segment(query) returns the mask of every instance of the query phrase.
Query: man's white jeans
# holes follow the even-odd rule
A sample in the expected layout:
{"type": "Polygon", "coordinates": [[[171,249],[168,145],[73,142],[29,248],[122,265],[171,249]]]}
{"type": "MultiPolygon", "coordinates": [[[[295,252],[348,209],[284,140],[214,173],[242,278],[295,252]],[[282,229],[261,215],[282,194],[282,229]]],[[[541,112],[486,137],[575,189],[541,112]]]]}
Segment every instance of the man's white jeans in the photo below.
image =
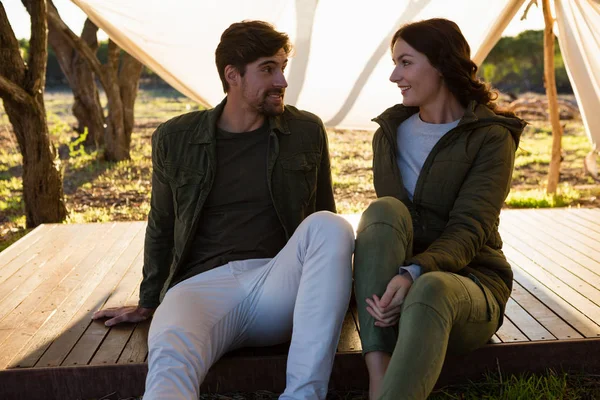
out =
{"type": "Polygon", "coordinates": [[[325,399],[334,358],[345,313],[350,299],[352,276],[352,255],[354,247],[354,233],[352,227],[341,217],[329,212],[317,212],[305,219],[275,258],[235,261],[187,279],[170,289],[153,317],[148,338],[149,352],[145,399],[198,399],[200,386],[211,366],[226,352],[239,347],[272,345],[291,340],[286,373],[286,388],[280,399],[325,399]]]}

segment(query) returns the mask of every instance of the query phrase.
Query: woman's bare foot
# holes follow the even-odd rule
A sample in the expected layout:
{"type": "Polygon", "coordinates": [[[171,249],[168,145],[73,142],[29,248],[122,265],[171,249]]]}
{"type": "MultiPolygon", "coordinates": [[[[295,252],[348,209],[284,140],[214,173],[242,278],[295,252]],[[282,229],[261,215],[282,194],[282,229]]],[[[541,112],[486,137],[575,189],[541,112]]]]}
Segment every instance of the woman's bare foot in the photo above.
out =
{"type": "Polygon", "coordinates": [[[391,358],[389,353],[378,351],[375,351],[365,354],[365,360],[369,374],[369,400],[376,400],[380,392],[382,382],[391,358]]]}

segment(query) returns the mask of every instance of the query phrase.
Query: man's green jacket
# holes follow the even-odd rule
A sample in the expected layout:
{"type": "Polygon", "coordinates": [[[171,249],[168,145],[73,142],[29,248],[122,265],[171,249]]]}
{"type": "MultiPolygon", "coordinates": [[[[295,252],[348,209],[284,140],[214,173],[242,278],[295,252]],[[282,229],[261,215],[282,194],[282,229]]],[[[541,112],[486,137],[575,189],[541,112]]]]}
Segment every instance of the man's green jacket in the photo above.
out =
{"type": "MultiPolygon", "coordinates": [[[[151,203],[145,240],[143,278],[140,290],[139,306],[146,308],[155,308],[188,254],[205,201],[214,181],[216,164],[216,127],[217,121],[226,103],[226,99],[214,109],[189,113],[172,119],[160,125],[152,136],[152,160],[153,166],[151,203]]],[[[267,169],[268,185],[274,206],[288,239],[304,218],[316,211],[325,210],[335,212],[329,154],[326,132],[320,119],[314,115],[286,105],[283,115],[269,118],[270,130],[267,169]]]]}

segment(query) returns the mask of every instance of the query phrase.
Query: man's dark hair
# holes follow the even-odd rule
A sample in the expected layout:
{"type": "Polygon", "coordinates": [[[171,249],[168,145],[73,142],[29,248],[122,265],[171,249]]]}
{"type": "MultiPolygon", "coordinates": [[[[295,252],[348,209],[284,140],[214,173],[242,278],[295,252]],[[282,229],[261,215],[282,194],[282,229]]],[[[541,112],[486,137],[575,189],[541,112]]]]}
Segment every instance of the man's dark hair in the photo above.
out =
{"type": "Polygon", "coordinates": [[[244,21],[233,24],[223,32],[220,42],[215,53],[215,60],[224,91],[227,93],[229,86],[225,78],[225,68],[228,64],[234,66],[239,72],[242,77],[245,74],[247,65],[262,57],[269,57],[275,55],[280,49],[284,50],[286,54],[290,54],[292,47],[291,43],[287,34],[276,31],[272,25],[263,21],[244,21]]]}

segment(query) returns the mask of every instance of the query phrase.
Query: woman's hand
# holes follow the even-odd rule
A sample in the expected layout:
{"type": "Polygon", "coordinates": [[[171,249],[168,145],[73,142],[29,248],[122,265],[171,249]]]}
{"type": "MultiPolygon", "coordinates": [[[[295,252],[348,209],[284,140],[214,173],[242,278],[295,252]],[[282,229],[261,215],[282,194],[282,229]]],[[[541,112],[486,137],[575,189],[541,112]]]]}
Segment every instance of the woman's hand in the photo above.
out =
{"type": "Polygon", "coordinates": [[[366,299],[367,305],[367,312],[376,319],[375,326],[382,327],[389,327],[394,325],[398,322],[400,315],[401,307],[408,292],[412,284],[412,276],[408,273],[397,275],[388,283],[386,290],[380,300],[376,294],[371,298],[366,299]]]}

